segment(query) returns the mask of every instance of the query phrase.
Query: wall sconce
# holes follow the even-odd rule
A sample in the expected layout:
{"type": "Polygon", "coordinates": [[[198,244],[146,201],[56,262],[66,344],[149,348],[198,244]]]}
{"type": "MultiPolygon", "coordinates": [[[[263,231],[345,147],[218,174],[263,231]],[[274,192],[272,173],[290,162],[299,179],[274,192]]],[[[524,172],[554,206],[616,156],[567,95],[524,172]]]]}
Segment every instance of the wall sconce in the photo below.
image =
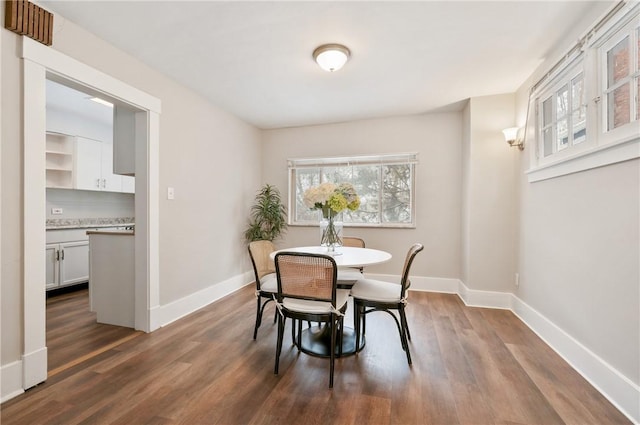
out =
{"type": "Polygon", "coordinates": [[[509,128],[503,130],[504,137],[508,144],[512,147],[517,146],[519,150],[524,150],[524,139],[518,139],[519,127],[513,127],[509,128]]]}

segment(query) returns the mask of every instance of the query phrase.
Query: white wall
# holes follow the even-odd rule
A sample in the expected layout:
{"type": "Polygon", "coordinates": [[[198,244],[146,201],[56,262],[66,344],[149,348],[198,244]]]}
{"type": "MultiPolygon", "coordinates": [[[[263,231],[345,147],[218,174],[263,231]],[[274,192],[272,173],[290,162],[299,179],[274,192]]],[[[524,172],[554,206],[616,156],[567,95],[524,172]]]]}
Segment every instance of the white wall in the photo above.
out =
{"type": "Polygon", "coordinates": [[[640,314],[639,225],[640,161],[635,160],[539,182],[523,184],[520,259],[521,285],[516,295],[555,323],[635,383],[640,384],[640,314]]]}
{"type": "Polygon", "coordinates": [[[461,160],[460,164],[461,170],[461,233],[460,274],[460,278],[462,282],[468,281],[469,271],[469,251],[470,247],[469,238],[469,221],[468,219],[470,206],[468,201],[470,188],[470,167],[471,135],[471,109],[470,102],[467,102],[462,112],[462,131],[461,154],[461,160]]]}
{"type": "MultiPolygon", "coordinates": [[[[250,267],[242,234],[254,192],[261,184],[261,147],[259,130],[214,106],[196,94],[90,34],[56,14],[53,48],[154,96],[161,100],[159,163],[160,177],[160,301],[161,307],[230,279],[244,276],[250,267]],[[167,186],[175,187],[176,199],[168,202],[165,195],[167,186]]],[[[22,216],[30,213],[22,209],[22,84],[19,36],[2,28],[2,166],[2,274],[1,278],[2,344],[0,354],[2,367],[20,360],[23,340],[22,329],[23,316],[22,307],[22,216]]]]}
{"type": "Polygon", "coordinates": [[[462,157],[463,189],[463,202],[465,206],[462,214],[463,242],[461,256],[463,275],[462,280],[468,288],[475,290],[511,292],[514,290],[514,279],[517,254],[517,169],[522,152],[515,148],[508,147],[501,129],[512,127],[515,122],[515,96],[510,94],[471,98],[464,112],[469,121],[464,125],[469,129],[464,143],[462,157]]]}
{"type": "MultiPolygon", "coordinates": [[[[344,234],[364,237],[367,247],[384,249],[392,253],[393,260],[382,265],[368,267],[367,272],[400,275],[407,250],[412,243],[419,242],[425,244],[425,250],[416,258],[411,271],[418,276],[457,278],[460,274],[460,206],[461,177],[460,166],[461,142],[461,113],[439,113],[368,120],[337,124],[264,131],[263,176],[264,181],[276,185],[287,197],[287,158],[410,152],[419,152],[419,163],[417,167],[416,198],[417,227],[413,229],[374,229],[347,227],[344,234]]],[[[318,227],[289,227],[287,234],[278,244],[283,247],[318,243],[318,227]]]]}

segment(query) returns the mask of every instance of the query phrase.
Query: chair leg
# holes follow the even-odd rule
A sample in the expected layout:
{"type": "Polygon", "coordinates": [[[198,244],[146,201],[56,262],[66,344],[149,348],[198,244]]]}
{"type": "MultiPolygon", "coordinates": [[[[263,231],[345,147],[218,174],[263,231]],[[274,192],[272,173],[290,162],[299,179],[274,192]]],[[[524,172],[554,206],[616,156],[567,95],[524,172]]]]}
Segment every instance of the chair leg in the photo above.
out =
{"type": "Polygon", "coordinates": [[[407,339],[410,341],[411,340],[411,336],[409,330],[408,323],[406,319],[406,313],[404,311],[404,307],[403,309],[403,313],[405,316],[405,326],[407,339]]]}
{"type": "Polygon", "coordinates": [[[362,320],[362,336],[365,336],[366,332],[366,307],[364,306],[362,306],[361,318],[362,320]]]}
{"type": "Polygon", "coordinates": [[[356,303],[358,302],[356,302],[354,307],[354,312],[355,340],[355,352],[358,353],[360,349],[360,344],[361,336],[360,338],[361,326],[361,319],[360,315],[361,311],[361,306],[356,303]]]}
{"type": "Polygon", "coordinates": [[[254,328],[253,339],[256,340],[257,336],[257,332],[259,327],[261,324],[261,299],[258,295],[257,300],[256,319],[254,328]]]}
{"type": "Polygon", "coordinates": [[[296,324],[299,320],[297,321],[296,319],[292,319],[291,334],[292,340],[292,344],[296,344],[297,339],[295,334],[296,324]]]}
{"type": "Polygon", "coordinates": [[[283,336],[284,330],[285,318],[279,315],[278,318],[278,334],[276,350],[276,357],[275,361],[274,374],[278,375],[279,365],[279,361],[282,347],[283,343],[283,336]]]}
{"type": "Polygon", "coordinates": [[[338,330],[338,337],[337,335],[338,341],[338,356],[342,358],[343,352],[343,339],[344,321],[342,316],[340,316],[338,320],[339,327],[338,330]]]}
{"type": "Polygon", "coordinates": [[[412,363],[409,346],[407,338],[408,330],[406,316],[403,304],[399,308],[399,312],[401,323],[401,341],[404,347],[407,358],[408,364],[411,365],[412,363]]]}
{"type": "Polygon", "coordinates": [[[336,327],[336,322],[335,318],[333,314],[329,324],[330,326],[331,337],[330,350],[330,371],[329,388],[333,388],[334,367],[335,361],[336,327]]]}

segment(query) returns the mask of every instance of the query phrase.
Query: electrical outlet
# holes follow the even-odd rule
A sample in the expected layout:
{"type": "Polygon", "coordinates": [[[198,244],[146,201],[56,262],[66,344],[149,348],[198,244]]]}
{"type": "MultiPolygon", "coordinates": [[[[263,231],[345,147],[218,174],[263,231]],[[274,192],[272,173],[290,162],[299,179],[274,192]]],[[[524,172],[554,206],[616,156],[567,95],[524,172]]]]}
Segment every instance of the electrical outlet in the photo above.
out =
{"type": "Polygon", "coordinates": [[[518,287],[519,287],[519,273],[515,273],[515,286],[518,287]]]}
{"type": "Polygon", "coordinates": [[[63,214],[63,209],[61,208],[52,208],[51,210],[51,214],[54,215],[59,215],[63,214]]]}

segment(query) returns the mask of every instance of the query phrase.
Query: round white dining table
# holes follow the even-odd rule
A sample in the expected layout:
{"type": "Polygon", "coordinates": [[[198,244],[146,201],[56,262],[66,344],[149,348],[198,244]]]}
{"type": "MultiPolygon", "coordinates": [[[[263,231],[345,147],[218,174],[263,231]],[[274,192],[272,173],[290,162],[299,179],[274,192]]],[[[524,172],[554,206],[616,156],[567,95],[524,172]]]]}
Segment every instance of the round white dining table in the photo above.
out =
{"type": "MultiPolygon", "coordinates": [[[[306,246],[302,247],[287,248],[275,251],[270,254],[271,259],[274,260],[277,253],[282,252],[290,252],[320,254],[331,255],[334,259],[338,267],[361,267],[388,262],[393,257],[390,253],[383,251],[369,248],[349,247],[337,247],[333,254],[327,252],[327,248],[322,246],[306,246]]],[[[308,354],[321,357],[330,357],[330,335],[326,326],[312,326],[301,331],[300,346],[300,350],[308,354]]],[[[354,329],[343,325],[342,356],[348,356],[356,353],[355,334],[354,329]]],[[[359,346],[361,350],[365,344],[364,335],[361,335],[361,340],[359,346]]],[[[338,355],[338,347],[336,347],[336,355],[338,355]]]]}
{"type": "Polygon", "coordinates": [[[338,267],[363,267],[371,265],[383,263],[388,261],[393,257],[390,253],[383,251],[369,248],[349,247],[336,247],[335,253],[329,253],[326,247],[320,246],[307,246],[303,247],[296,247],[283,249],[275,251],[270,254],[272,261],[276,254],[283,251],[304,253],[323,254],[332,256],[338,267]]]}

